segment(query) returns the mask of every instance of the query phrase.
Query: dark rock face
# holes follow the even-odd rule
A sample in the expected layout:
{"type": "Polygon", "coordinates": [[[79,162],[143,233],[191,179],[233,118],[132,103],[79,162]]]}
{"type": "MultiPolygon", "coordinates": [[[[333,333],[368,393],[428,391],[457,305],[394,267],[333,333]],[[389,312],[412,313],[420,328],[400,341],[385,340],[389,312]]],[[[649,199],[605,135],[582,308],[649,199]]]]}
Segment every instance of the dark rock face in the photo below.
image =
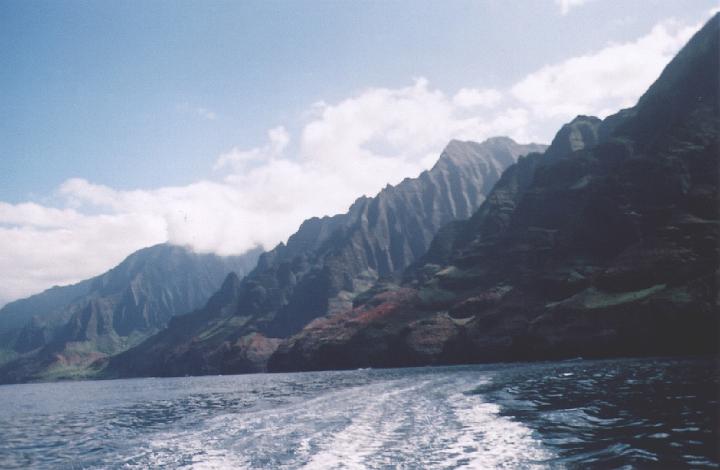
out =
{"type": "Polygon", "coordinates": [[[545,155],[529,155],[508,169],[478,211],[468,221],[451,223],[439,232],[427,254],[406,271],[403,286],[378,287],[349,310],[317,320],[281,344],[269,363],[269,370],[299,370],[574,357],[655,354],[681,354],[717,352],[719,335],[720,303],[718,299],[720,224],[718,181],[720,174],[719,46],[720,16],[716,15],[684,48],[634,107],[602,120],[582,116],[562,128],[545,155]]]}
{"type": "Polygon", "coordinates": [[[452,221],[469,217],[479,206],[504,169],[522,155],[545,150],[541,145],[520,145],[507,138],[494,138],[481,143],[451,141],[433,168],[414,179],[407,178],[396,186],[388,186],[373,198],[360,197],[345,214],[307,220],[289,240],[261,256],[256,269],[240,282],[229,280],[205,308],[189,316],[174,319],[168,329],[135,348],[111,360],[107,368],[108,375],[174,375],[248,372],[265,369],[263,361],[246,359],[248,344],[258,345],[256,359],[273,352],[266,348],[279,342],[267,338],[283,338],[299,331],[315,318],[350,309],[354,299],[379,280],[396,276],[425,252],[439,228],[452,221]]]}
{"type": "MultiPolygon", "coordinates": [[[[437,231],[450,221],[467,218],[477,209],[504,169],[522,155],[545,148],[537,145],[519,145],[507,138],[494,138],[482,143],[451,141],[435,166],[415,179],[406,179],[396,187],[388,186],[375,197],[358,199],[344,215],[332,220],[324,230],[320,230],[327,238],[316,237],[308,250],[293,247],[295,234],[288,242],[288,254],[278,251],[273,264],[259,263],[259,268],[268,266],[262,276],[275,278],[271,288],[280,289],[281,299],[277,304],[266,304],[255,312],[265,315],[274,310],[278,311],[262,330],[272,336],[283,337],[296,332],[315,317],[349,308],[354,295],[364,291],[377,279],[391,277],[401,272],[425,252],[437,231]]],[[[303,234],[305,223],[297,235],[303,234]]],[[[262,286],[267,293],[268,282],[262,286]]],[[[248,279],[248,285],[254,280],[254,276],[248,279]]]]}
{"type": "Polygon", "coordinates": [[[0,368],[0,382],[15,382],[47,378],[61,378],[64,374],[77,373],[91,362],[126,349],[166,327],[173,316],[189,312],[203,305],[231,271],[244,274],[254,266],[261,250],[255,249],[243,256],[219,257],[214,255],[196,254],[182,247],[163,244],[137,251],[107,273],[72,286],[54,288],[32,297],[8,305],[0,313],[0,325],[5,326],[3,347],[12,350],[16,358],[0,368]],[[8,319],[3,317],[8,310],[8,319]]]}
{"type": "Polygon", "coordinates": [[[30,341],[28,345],[16,345],[20,350],[35,349],[30,347],[33,342],[31,338],[35,335],[34,331],[36,327],[43,323],[58,323],[54,320],[63,314],[59,312],[73,301],[89,292],[93,279],[89,279],[76,284],[62,287],[56,286],[36,295],[9,303],[0,310],[0,344],[6,346],[14,343],[19,331],[27,326],[28,330],[25,334],[29,337],[22,342],[30,341]]]}

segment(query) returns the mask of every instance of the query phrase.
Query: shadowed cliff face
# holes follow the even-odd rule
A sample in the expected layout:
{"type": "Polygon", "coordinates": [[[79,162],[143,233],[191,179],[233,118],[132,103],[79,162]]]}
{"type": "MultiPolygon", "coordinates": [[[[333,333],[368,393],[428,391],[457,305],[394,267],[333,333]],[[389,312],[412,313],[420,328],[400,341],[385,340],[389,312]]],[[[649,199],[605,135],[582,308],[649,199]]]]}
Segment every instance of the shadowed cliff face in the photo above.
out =
{"type": "MultiPolygon", "coordinates": [[[[283,337],[296,332],[314,318],[325,314],[344,310],[351,306],[354,295],[366,290],[376,279],[396,276],[425,252],[438,230],[450,221],[467,218],[476,210],[506,167],[514,163],[518,156],[545,149],[537,145],[519,145],[506,138],[494,138],[482,143],[451,141],[434,167],[414,179],[406,179],[395,187],[388,186],[374,198],[360,198],[340,220],[332,220],[322,236],[314,237],[311,250],[301,251],[294,247],[294,235],[288,242],[288,255],[279,252],[275,261],[261,276],[271,276],[279,281],[273,287],[280,289],[280,298],[273,296],[274,303],[260,307],[255,312],[264,316],[276,309],[276,314],[258,327],[268,336],[283,337]]],[[[252,284],[255,277],[250,277],[247,284],[252,284]]]]}
{"type": "Polygon", "coordinates": [[[12,360],[0,369],[0,381],[11,382],[69,377],[91,373],[82,369],[95,360],[124,350],[164,328],[173,316],[189,312],[203,305],[232,270],[243,274],[253,267],[259,255],[259,248],[241,256],[224,258],[213,255],[196,254],[185,248],[163,244],[137,251],[107,273],[72,286],[56,288],[6,306],[0,313],[0,326],[4,327],[2,333],[2,346],[12,360]]]}
{"type": "Polygon", "coordinates": [[[354,299],[380,279],[395,277],[425,252],[438,230],[448,222],[469,217],[483,202],[487,193],[505,169],[521,155],[545,150],[541,145],[520,145],[507,138],[494,138],[481,143],[451,141],[433,168],[414,179],[406,179],[396,186],[388,186],[373,198],[360,197],[345,214],[308,220],[284,243],[261,256],[256,269],[243,280],[230,278],[204,309],[190,315],[174,319],[169,328],[135,348],[111,360],[108,367],[108,374],[133,375],[172,375],[243,372],[261,370],[279,341],[266,339],[286,337],[298,331],[315,318],[349,309],[354,299]]]}
{"type": "Polygon", "coordinates": [[[426,254],[406,271],[402,288],[391,283],[377,284],[351,309],[317,320],[281,344],[268,365],[272,371],[478,362],[504,360],[648,354],[680,354],[717,351],[720,308],[718,300],[718,254],[720,222],[718,196],[720,122],[718,105],[720,17],[716,15],[689,43],[668,66],[635,107],[602,120],[581,116],[561,129],[546,154],[524,157],[504,173],[479,210],[467,221],[451,223],[440,231],[426,254]]]}

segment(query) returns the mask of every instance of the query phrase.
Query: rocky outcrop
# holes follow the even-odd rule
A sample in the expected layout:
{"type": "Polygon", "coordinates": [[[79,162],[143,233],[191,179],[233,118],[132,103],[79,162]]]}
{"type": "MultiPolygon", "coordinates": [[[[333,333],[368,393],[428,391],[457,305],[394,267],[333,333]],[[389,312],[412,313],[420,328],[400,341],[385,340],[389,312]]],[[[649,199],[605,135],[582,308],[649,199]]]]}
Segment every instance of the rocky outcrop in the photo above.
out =
{"type": "Polygon", "coordinates": [[[125,350],[166,327],[172,317],[189,312],[202,306],[217,289],[230,271],[238,272],[241,276],[253,267],[259,255],[259,249],[255,249],[243,256],[223,257],[207,254],[197,254],[185,248],[163,244],[137,251],[107,273],[72,286],[55,288],[27,299],[10,304],[0,311],[0,325],[6,326],[3,335],[3,348],[12,352],[13,359],[0,368],[0,382],[12,382],[69,377],[93,373],[85,368],[94,361],[125,350]]]}
{"type": "MultiPolygon", "coordinates": [[[[451,141],[433,168],[413,179],[407,178],[396,186],[389,185],[373,198],[360,197],[345,214],[308,220],[283,244],[262,255],[255,270],[241,281],[229,280],[221,291],[201,310],[187,317],[175,319],[167,330],[110,361],[106,370],[108,375],[174,375],[260,371],[252,360],[246,361],[248,341],[256,345],[260,338],[283,338],[299,331],[315,318],[348,310],[356,298],[379,280],[395,277],[425,252],[438,230],[448,222],[469,217],[484,200],[486,195],[505,169],[521,155],[544,150],[542,145],[520,145],[507,138],[493,138],[482,143],[451,141]]],[[[259,344],[276,344],[276,341],[264,339],[259,344]]]]}
{"type": "Polygon", "coordinates": [[[272,371],[430,364],[448,364],[506,360],[650,354],[683,354],[717,352],[720,311],[718,297],[720,226],[718,179],[720,175],[720,98],[718,94],[720,16],[716,15],[679,53],[635,107],[602,120],[581,116],[562,129],[544,155],[531,155],[510,166],[478,211],[466,222],[456,222],[442,229],[426,254],[405,273],[403,286],[379,288],[349,310],[317,320],[281,344],[268,365],[272,371]]]}

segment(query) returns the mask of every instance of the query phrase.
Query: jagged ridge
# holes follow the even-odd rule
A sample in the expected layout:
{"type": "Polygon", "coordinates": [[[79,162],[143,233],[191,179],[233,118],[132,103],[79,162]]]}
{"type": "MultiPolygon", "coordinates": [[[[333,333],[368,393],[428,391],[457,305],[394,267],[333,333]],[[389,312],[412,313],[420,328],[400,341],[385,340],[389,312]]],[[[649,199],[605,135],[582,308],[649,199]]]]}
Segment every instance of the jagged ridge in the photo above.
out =
{"type": "Polygon", "coordinates": [[[224,257],[208,254],[197,254],[183,247],[162,244],[140,250],[130,255],[120,264],[104,274],[71,286],[54,288],[42,293],[6,306],[0,313],[3,327],[3,346],[15,359],[0,368],[0,381],[13,382],[93,374],[84,368],[94,360],[123,350],[164,328],[173,316],[189,312],[203,305],[229,272],[235,271],[243,275],[255,265],[260,249],[255,249],[242,256],[224,257]]]}
{"type": "Polygon", "coordinates": [[[539,145],[520,145],[507,138],[495,138],[482,143],[452,141],[446,148],[435,166],[414,179],[406,179],[396,186],[388,186],[374,198],[362,197],[353,204],[347,213],[329,217],[310,219],[284,244],[261,256],[257,268],[242,281],[230,279],[205,309],[187,317],[175,319],[167,330],[112,360],[108,368],[108,374],[133,375],[172,375],[243,372],[262,370],[266,358],[278,342],[267,337],[282,338],[298,331],[314,318],[351,307],[353,299],[379,279],[395,276],[425,252],[437,230],[448,222],[470,216],[480,204],[505,167],[513,163],[518,156],[545,149],[539,145]],[[266,355],[256,354],[254,363],[247,355],[249,341],[257,351],[264,350],[266,355]]]}
{"type": "Polygon", "coordinates": [[[469,221],[452,224],[441,231],[426,256],[406,272],[404,288],[382,285],[353,309],[315,321],[298,334],[282,343],[269,362],[270,370],[298,370],[478,362],[504,360],[646,354],[683,354],[718,350],[718,246],[719,242],[718,185],[720,122],[718,104],[720,15],[716,15],[679,53],[635,107],[601,120],[581,116],[563,128],[544,155],[530,155],[506,171],[483,205],[469,221]]]}

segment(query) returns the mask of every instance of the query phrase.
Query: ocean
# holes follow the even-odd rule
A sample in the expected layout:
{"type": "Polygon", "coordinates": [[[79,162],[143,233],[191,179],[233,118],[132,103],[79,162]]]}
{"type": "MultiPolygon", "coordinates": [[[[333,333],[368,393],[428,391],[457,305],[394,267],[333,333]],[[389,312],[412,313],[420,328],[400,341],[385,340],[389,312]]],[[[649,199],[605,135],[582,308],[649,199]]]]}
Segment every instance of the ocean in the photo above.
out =
{"type": "Polygon", "coordinates": [[[718,363],[714,357],[594,360],[369,370],[48,383],[0,386],[0,468],[188,468],[349,469],[638,468],[718,468],[718,363]]]}

